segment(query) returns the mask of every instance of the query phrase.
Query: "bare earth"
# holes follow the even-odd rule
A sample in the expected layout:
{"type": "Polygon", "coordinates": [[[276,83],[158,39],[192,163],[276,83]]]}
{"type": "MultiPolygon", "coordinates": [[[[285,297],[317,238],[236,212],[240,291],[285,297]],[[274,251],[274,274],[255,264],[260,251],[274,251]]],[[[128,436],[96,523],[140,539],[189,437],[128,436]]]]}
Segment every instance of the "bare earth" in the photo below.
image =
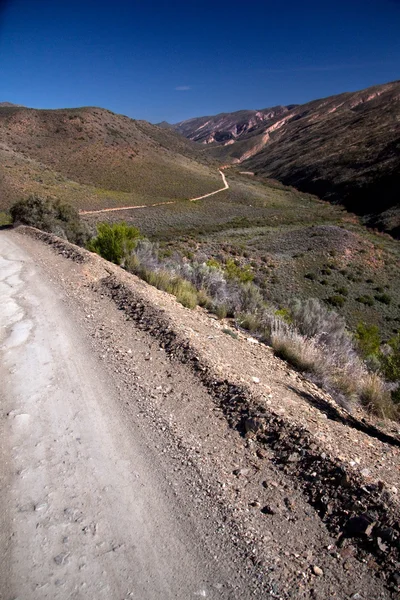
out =
{"type": "Polygon", "coordinates": [[[363,422],[361,414],[351,417],[271,355],[269,350],[242,337],[237,341],[222,332],[222,325],[200,310],[186,310],[169,297],[96,257],[47,235],[3,230],[0,234],[1,366],[0,411],[0,596],[1,600],[78,599],[254,598],[368,600],[398,597],[398,510],[399,454],[398,431],[363,422]],[[374,521],[367,534],[351,536],[347,520],[366,511],[374,521]]]}

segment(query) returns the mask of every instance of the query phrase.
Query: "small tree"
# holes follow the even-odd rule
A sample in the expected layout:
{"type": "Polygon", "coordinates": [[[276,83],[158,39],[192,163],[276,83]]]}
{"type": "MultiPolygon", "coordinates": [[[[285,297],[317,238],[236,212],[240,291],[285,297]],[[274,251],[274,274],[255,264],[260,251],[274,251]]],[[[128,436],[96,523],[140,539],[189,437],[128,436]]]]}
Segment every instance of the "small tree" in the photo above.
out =
{"type": "Polygon", "coordinates": [[[91,251],[95,252],[107,260],[118,265],[123,265],[136,246],[141,236],[139,230],[135,227],[129,226],[124,222],[111,224],[105,223],[100,223],[97,228],[97,236],[88,243],[87,248],[91,251]]]}

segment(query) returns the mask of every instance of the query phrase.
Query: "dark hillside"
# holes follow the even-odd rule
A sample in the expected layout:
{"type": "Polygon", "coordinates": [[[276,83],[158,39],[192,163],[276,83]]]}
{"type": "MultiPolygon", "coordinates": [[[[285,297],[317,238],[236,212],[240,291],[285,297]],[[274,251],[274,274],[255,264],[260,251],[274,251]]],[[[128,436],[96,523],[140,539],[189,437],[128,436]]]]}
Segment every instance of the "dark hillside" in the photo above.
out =
{"type": "MultiPolygon", "coordinates": [[[[399,235],[400,223],[399,191],[400,177],[400,82],[396,81],[352,93],[346,93],[310,102],[287,110],[268,119],[243,129],[234,139],[218,141],[219,130],[215,132],[213,142],[206,147],[211,155],[227,164],[240,164],[241,170],[252,171],[260,175],[275,178],[302,191],[312,193],[330,201],[344,204],[350,210],[362,216],[368,224],[399,235]]],[[[179,130],[191,139],[198,139],[198,120],[193,119],[179,124],[179,130]]],[[[238,113],[231,113],[231,120],[238,113]]]]}

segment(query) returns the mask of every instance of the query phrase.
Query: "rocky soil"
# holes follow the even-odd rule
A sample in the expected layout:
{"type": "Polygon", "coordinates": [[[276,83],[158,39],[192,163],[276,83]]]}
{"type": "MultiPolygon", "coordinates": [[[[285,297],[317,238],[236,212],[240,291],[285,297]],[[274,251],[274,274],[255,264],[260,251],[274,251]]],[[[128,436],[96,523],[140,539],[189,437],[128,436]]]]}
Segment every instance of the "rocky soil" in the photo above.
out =
{"type": "Polygon", "coordinates": [[[400,437],[397,425],[372,423],[362,412],[347,413],[317,388],[272,355],[271,351],[243,333],[236,340],[225,332],[227,326],[198,308],[194,312],[179,305],[172,296],[157,290],[98,257],[50,235],[25,228],[7,234],[31,256],[61,294],[78,327],[89,340],[91,350],[113,386],[133,436],[136,428],[147,431],[155,453],[168,457],[169,472],[165,475],[184,512],[189,513],[197,524],[200,539],[213,552],[219,539],[218,561],[225,550],[236,574],[226,597],[288,598],[305,599],[345,598],[362,599],[398,597],[400,582],[399,544],[400,538],[398,491],[400,487],[399,460],[400,437]]]}

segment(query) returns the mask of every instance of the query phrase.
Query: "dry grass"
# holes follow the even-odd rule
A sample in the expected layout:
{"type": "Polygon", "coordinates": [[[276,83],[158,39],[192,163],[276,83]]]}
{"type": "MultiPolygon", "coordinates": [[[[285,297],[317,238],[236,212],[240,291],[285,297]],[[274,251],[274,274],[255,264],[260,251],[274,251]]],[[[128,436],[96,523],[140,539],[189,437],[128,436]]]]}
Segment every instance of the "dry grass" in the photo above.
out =
{"type": "Polygon", "coordinates": [[[399,413],[398,409],[391,399],[391,395],[386,384],[378,374],[374,373],[366,373],[361,381],[360,400],[363,405],[371,412],[384,419],[395,419],[399,417],[399,413]]]}

